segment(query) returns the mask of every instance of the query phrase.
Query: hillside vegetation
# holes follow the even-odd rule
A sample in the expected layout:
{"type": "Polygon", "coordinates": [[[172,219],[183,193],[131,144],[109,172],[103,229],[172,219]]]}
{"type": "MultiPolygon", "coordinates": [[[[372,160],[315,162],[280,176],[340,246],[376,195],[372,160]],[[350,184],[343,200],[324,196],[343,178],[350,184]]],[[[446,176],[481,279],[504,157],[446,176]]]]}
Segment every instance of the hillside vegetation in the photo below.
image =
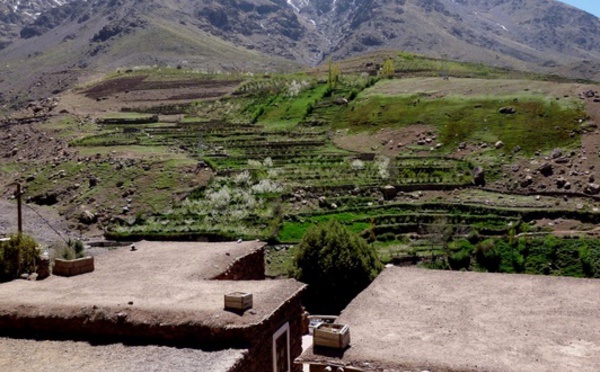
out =
{"type": "MultiPolygon", "coordinates": [[[[273,243],[297,244],[310,227],[333,218],[371,242],[385,262],[416,262],[435,267],[599,277],[600,261],[596,226],[600,219],[595,172],[598,157],[596,121],[599,103],[584,94],[594,87],[547,76],[531,75],[480,65],[437,60],[404,53],[374,55],[361,61],[351,60],[306,73],[261,75],[241,74],[209,74],[177,69],[147,69],[120,71],[65,96],[56,110],[64,111],[33,127],[38,131],[52,132],[64,145],[65,156],[44,163],[11,156],[1,162],[2,172],[26,183],[28,201],[55,206],[80,229],[105,233],[109,239],[263,239],[273,243]],[[389,78],[383,76],[387,64],[389,78]]],[[[272,276],[286,272],[294,249],[276,249],[268,260],[272,276]]]]}

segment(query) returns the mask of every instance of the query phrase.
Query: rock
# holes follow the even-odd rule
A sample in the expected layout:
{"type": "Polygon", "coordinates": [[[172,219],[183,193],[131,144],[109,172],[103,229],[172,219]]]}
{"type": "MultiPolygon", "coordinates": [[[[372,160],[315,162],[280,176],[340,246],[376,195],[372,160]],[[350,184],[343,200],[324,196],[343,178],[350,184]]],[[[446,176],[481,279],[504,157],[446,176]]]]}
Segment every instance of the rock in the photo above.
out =
{"type": "Polygon", "coordinates": [[[499,109],[499,113],[502,114],[506,115],[507,114],[516,114],[516,109],[513,107],[502,107],[499,109]]]}
{"type": "Polygon", "coordinates": [[[547,177],[553,174],[553,169],[552,164],[548,162],[545,162],[538,167],[538,171],[543,175],[547,177]]]}
{"type": "Polygon", "coordinates": [[[95,214],[88,210],[84,210],[80,215],[79,217],[79,221],[84,224],[90,225],[97,222],[97,217],[95,214]]]}
{"type": "Polygon", "coordinates": [[[344,105],[344,106],[348,105],[348,100],[346,98],[340,97],[336,99],[335,102],[338,105],[344,105]]]}
{"type": "Polygon", "coordinates": [[[567,182],[563,177],[561,177],[556,180],[556,185],[559,189],[564,188],[567,182]]]}
{"type": "Polygon", "coordinates": [[[485,186],[485,172],[483,168],[479,166],[477,166],[473,169],[472,173],[473,177],[473,181],[476,186],[485,186]]]}
{"type": "Polygon", "coordinates": [[[461,142],[458,147],[461,151],[462,150],[466,149],[467,145],[466,142],[461,142]]]}
{"type": "Polygon", "coordinates": [[[533,179],[529,174],[525,179],[521,181],[521,187],[525,188],[529,186],[533,183],[533,179]]]}
{"type": "Polygon", "coordinates": [[[338,205],[334,203],[331,203],[330,208],[333,209],[337,209],[338,207],[338,205]]]}
{"type": "Polygon", "coordinates": [[[585,188],[584,192],[587,194],[592,195],[596,195],[600,194],[600,186],[599,184],[591,183],[585,188]]]}
{"type": "Polygon", "coordinates": [[[385,200],[391,200],[395,198],[397,194],[397,191],[395,187],[391,185],[387,185],[387,186],[382,187],[381,191],[385,200]]]}
{"type": "Polygon", "coordinates": [[[518,145],[514,147],[512,151],[513,153],[517,153],[521,151],[522,150],[521,146],[518,146],[518,145]]]}
{"type": "Polygon", "coordinates": [[[495,148],[498,149],[500,149],[504,147],[504,143],[501,141],[497,141],[495,144],[495,148]]]}
{"type": "Polygon", "coordinates": [[[566,190],[570,190],[572,186],[570,182],[566,182],[564,186],[565,191],[566,190]]]}
{"type": "Polygon", "coordinates": [[[552,159],[557,159],[561,157],[562,157],[563,154],[561,150],[557,148],[556,148],[552,151],[551,156],[552,159]]]}
{"type": "Polygon", "coordinates": [[[320,196],[318,199],[318,201],[319,207],[323,208],[327,207],[327,201],[325,197],[324,196],[320,196]]]}
{"type": "Polygon", "coordinates": [[[42,280],[50,276],[50,261],[49,257],[45,256],[41,256],[37,264],[37,280],[42,280]]]}
{"type": "Polygon", "coordinates": [[[37,273],[34,273],[30,274],[27,278],[28,281],[36,281],[38,279],[38,275],[37,273]]]}
{"type": "Polygon", "coordinates": [[[92,188],[98,185],[98,181],[100,181],[94,176],[90,176],[89,179],[89,187],[92,188]]]}
{"type": "Polygon", "coordinates": [[[584,92],[583,91],[583,96],[587,98],[594,98],[596,94],[593,90],[589,90],[584,92]]]}
{"type": "Polygon", "coordinates": [[[519,164],[516,164],[511,166],[511,170],[516,173],[517,172],[519,172],[521,168],[519,164]]]}
{"type": "Polygon", "coordinates": [[[555,163],[560,164],[565,164],[569,162],[569,159],[566,157],[560,157],[555,159],[555,163]]]}

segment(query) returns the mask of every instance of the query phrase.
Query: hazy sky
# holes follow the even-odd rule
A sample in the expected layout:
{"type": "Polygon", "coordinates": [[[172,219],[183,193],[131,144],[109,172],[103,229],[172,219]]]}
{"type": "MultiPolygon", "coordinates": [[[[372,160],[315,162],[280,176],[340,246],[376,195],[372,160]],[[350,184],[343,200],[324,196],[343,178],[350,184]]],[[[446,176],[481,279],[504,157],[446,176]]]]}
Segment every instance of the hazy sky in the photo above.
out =
{"type": "Polygon", "coordinates": [[[600,17],[600,0],[559,0],[570,5],[577,7],[597,16],[598,17],[600,17]]]}

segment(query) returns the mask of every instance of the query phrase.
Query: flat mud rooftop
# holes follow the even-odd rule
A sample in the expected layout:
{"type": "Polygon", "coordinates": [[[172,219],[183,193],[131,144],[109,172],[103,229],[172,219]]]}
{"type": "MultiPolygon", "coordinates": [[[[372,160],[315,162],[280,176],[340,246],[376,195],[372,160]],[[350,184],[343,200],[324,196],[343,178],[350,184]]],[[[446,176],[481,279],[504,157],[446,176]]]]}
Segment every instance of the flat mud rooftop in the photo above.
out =
{"type": "Polygon", "coordinates": [[[441,271],[392,267],[386,270],[344,310],[337,322],[350,325],[351,345],[343,354],[325,355],[311,348],[300,357],[301,361],[324,365],[331,364],[357,367],[366,371],[385,371],[389,372],[430,370],[435,371],[554,371],[578,371],[597,372],[600,365],[600,281],[572,278],[441,271]]]}
{"type": "Polygon", "coordinates": [[[198,345],[205,340],[211,340],[211,347],[218,348],[220,342],[229,345],[236,340],[248,338],[240,335],[258,325],[270,316],[283,304],[305,286],[293,280],[224,281],[210,279],[225,272],[238,259],[263,248],[263,242],[226,243],[188,243],[140,242],[135,245],[137,250],[133,252],[127,247],[96,257],[95,272],[69,278],[52,276],[42,281],[33,282],[18,280],[0,285],[0,332],[30,332],[56,335],[58,330],[70,337],[89,339],[100,337],[140,340],[150,342],[198,345]],[[224,294],[241,291],[253,293],[255,307],[241,314],[224,310],[224,294]]]}

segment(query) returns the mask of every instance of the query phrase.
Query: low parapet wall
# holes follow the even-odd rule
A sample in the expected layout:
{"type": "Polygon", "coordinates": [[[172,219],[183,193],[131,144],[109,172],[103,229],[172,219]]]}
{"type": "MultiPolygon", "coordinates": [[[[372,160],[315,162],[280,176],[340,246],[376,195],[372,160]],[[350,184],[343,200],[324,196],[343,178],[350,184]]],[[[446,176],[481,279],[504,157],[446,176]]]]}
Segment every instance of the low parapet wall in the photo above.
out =
{"type": "Polygon", "coordinates": [[[264,247],[249,254],[239,258],[230,265],[225,272],[212,278],[214,280],[261,280],[265,279],[265,249],[264,247]]]}
{"type": "Polygon", "coordinates": [[[86,273],[93,272],[95,267],[94,266],[94,257],[87,257],[73,260],[55,259],[54,266],[52,271],[53,275],[69,277],[86,273]]]}

